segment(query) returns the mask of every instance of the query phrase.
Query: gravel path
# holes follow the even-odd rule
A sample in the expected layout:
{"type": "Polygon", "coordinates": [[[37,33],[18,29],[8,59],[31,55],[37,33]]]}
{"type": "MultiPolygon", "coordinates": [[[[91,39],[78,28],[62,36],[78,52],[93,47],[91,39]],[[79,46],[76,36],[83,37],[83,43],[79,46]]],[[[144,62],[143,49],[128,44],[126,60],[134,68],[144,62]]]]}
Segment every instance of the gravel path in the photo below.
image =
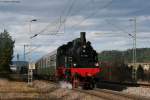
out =
{"type": "Polygon", "coordinates": [[[42,91],[45,90],[43,91],[47,91],[44,95],[48,97],[49,96],[55,97],[56,99],[61,100],[105,100],[94,96],[93,96],[83,93],[75,91],[70,89],[62,88],[53,84],[52,84],[45,82],[39,81],[35,81],[36,84],[34,86],[42,91]],[[51,90],[52,87],[53,89],[53,91],[48,91],[51,90]]]}
{"type": "Polygon", "coordinates": [[[144,96],[150,98],[150,88],[140,87],[129,87],[121,92],[124,92],[122,93],[134,94],[140,96],[144,96]]]}

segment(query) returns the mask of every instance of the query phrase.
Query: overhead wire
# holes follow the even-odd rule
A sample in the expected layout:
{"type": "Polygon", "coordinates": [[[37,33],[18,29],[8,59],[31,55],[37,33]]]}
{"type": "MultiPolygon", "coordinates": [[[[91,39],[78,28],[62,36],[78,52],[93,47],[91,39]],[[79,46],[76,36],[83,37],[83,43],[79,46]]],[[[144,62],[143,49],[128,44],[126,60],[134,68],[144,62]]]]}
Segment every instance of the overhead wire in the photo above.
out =
{"type": "MultiPolygon", "coordinates": [[[[133,32],[129,32],[119,26],[117,26],[117,25],[112,23],[106,19],[103,20],[110,25],[111,25],[115,28],[118,29],[123,32],[128,34],[128,35],[132,36],[131,33],[133,32]]],[[[147,9],[148,8],[150,7],[148,6],[147,6],[142,9],[137,10],[134,12],[131,13],[133,14],[137,14],[135,13],[141,12],[147,9]]],[[[146,17],[146,16],[145,15],[145,17],[146,17]]]]}
{"type": "MultiPolygon", "coordinates": [[[[66,22],[69,15],[72,9],[75,2],[75,0],[72,0],[71,4],[67,12],[66,16],[64,20],[64,24],[66,22]]],[[[60,22],[59,20],[58,30],[57,28],[55,33],[54,31],[53,34],[49,34],[50,35],[58,34],[59,31],[62,25],[62,19],[60,15],[60,22]]],[[[35,34],[32,38],[36,37],[38,35],[43,33],[51,24],[48,25],[42,30],[37,34],[35,34]]],[[[48,34],[47,34],[47,35],[48,35],[48,34]]]]}
{"type": "MultiPolygon", "coordinates": [[[[110,24],[117,29],[118,29],[123,32],[126,33],[131,36],[131,33],[118,26],[114,24],[109,22],[109,21],[105,19],[105,21],[109,24],[110,24]]],[[[77,25],[79,25],[89,18],[91,15],[93,16],[94,16],[93,13],[90,15],[88,16],[83,20],[79,22],[81,23],[77,24],[74,24],[76,25],[71,26],[71,28],[77,25]]],[[[104,8],[108,6],[113,2],[111,1],[105,6],[104,7],[104,8]]],[[[143,8],[145,9],[139,10],[137,11],[142,11],[146,9],[147,8],[143,8]]]]}
{"type": "MultiPolygon", "coordinates": [[[[76,5],[77,10],[74,10],[76,11],[71,14],[70,12],[70,16],[71,16],[76,13],[80,13],[82,10],[82,9],[86,9],[90,7],[86,5],[91,4],[93,4],[94,1],[95,0],[89,0],[88,2],[84,2],[84,5],[77,7],[76,5]],[[92,1],[93,1],[93,2],[92,3],[92,1]],[[83,8],[83,7],[84,7],[85,8],[83,8]]],[[[66,24],[67,20],[65,20],[64,27],[65,25],[65,29],[68,29],[66,27],[68,26],[66,24]]],[[[75,4],[74,3],[74,5],[75,5],[75,4]]],[[[95,5],[93,5],[93,6],[94,6],[95,5]]],[[[72,10],[73,10],[73,9],[72,8],[72,10]]]]}
{"type": "MultiPolygon", "coordinates": [[[[125,28],[123,28],[115,24],[110,22],[110,21],[107,20],[109,19],[104,19],[105,22],[115,28],[123,32],[123,33],[127,33],[125,34],[133,38],[135,38],[132,34],[132,32],[126,31],[125,28]]],[[[137,39],[139,38],[141,37],[137,37],[137,39]]]]}
{"type": "MultiPolygon", "coordinates": [[[[32,37],[31,38],[37,37],[36,36],[41,34],[51,26],[51,23],[49,24],[42,30],[37,34],[36,34],[32,37]]],[[[55,23],[58,23],[56,22],[59,21],[59,25],[58,26],[57,24],[58,28],[57,27],[55,33],[59,33],[58,32],[60,29],[62,24],[61,21],[61,15],[60,18],[60,22],[59,19],[57,20],[56,21],[55,23]]],[[[65,10],[65,8],[63,12],[64,14],[65,10]]],[[[69,0],[69,1],[70,1],[71,0],[69,0]]],[[[74,1],[75,0],[73,0],[73,1],[74,1]]],[[[71,3],[71,5],[72,5],[72,4],[71,3]]],[[[54,24],[53,23],[53,25],[54,25],[54,24]]]]}
{"type": "Polygon", "coordinates": [[[71,4],[67,12],[66,16],[64,20],[64,24],[67,20],[69,15],[72,10],[76,0],[72,0],[71,4]]]}
{"type": "Polygon", "coordinates": [[[60,24],[57,31],[56,30],[56,35],[60,30],[63,23],[64,25],[64,32],[65,30],[65,26],[71,11],[72,11],[74,5],[76,0],[72,0],[71,5],[69,7],[65,17],[63,21],[62,20],[60,16],[60,24]]]}
{"type": "MultiPolygon", "coordinates": [[[[94,7],[96,7],[96,6],[92,4],[94,4],[95,0],[88,0],[88,2],[84,2],[84,5],[81,6],[80,4],[78,7],[75,7],[78,9],[74,10],[76,11],[71,14],[70,15],[70,16],[74,14],[74,16],[76,12],[77,13],[79,14],[83,9],[87,9],[88,8],[89,10],[89,6],[87,5],[92,5],[94,7]]],[[[94,9],[95,8],[93,8],[93,9],[94,9]]]]}
{"type": "Polygon", "coordinates": [[[107,3],[107,4],[102,7],[100,7],[102,8],[95,11],[89,15],[87,16],[82,20],[78,23],[74,25],[71,26],[70,29],[77,26],[81,24],[85,21],[91,17],[96,16],[94,15],[99,14],[97,12],[102,10],[108,7],[112,4],[113,0],[111,0],[111,1],[107,3]]]}
{"type": "MultiPolygon", "coordinates": [[[[66,17],[63,22],[63,23],[66,22],[67,18],[68,17],[70,12],[71,12],[72,7],[73,9],[74,2],[77,0],[72,0],[71,4],[67,12],[66,17]]],[[[54,30],[52,36],[54,34],[58,34],[59,31],[62,25],[62,19],[60,15],[60,20],[56,20],[60,22],[58,22],[59,24],[58,26],[57,24],[58,28],[57,27],[55,32],[54,30]]],[[[49,24],[42,30],[38,33],[31,37],[32,38],[33,38],[41,34],[51,26],[51,23],[49,24]]],[[[50,35],[52,34],[48,34],[46,35],[50,35]]],[[[53,23],[53,25],[54,25],[54,24],[53,23]]],[[[56,23],[57,23],[57,22],[56,22],[56,23]]]]}
{"type": "Polygon", "coordinates": [[[43,29],[38,33],[36,34],[33,35],[35,36],[30,37],[31,39],[39,35],[44,33],[49,27],[53,25],[54,27],[56,25],[57,27],[58,20],[53,21],[52,23],[50,23],[43,29]]]}
{"type": "Polygon", "coordinates": [[[118,29],[124,33],[127,33],[128,35],[131,34],[131,33],[123,29],[115,24],[112,23],[106,19],[103,20],[110,25],[111,25],[115,28],[118,29]]]}

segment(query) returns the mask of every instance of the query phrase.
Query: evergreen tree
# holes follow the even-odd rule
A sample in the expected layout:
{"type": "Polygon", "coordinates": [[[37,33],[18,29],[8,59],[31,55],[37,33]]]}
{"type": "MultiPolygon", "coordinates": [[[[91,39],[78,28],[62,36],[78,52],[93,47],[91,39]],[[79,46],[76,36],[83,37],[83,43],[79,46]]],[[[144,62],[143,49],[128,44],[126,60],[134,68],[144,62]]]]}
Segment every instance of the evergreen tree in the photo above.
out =
{"type": "Polygon", "coordinates": [[[11,61],[13,57],[13,52],[14,42],[9,34],[5,29],[4,32],[0,33],[0,73],[5,73],[10,71],[10,66],[9,66],[11,63],[11,61]]]}
{"type": "Polygon", "coordinates": [[[140,64],[137,70],[137,79],[139,79],[143,80],[144,76],[144,71],[141,65],[140,64]]]}

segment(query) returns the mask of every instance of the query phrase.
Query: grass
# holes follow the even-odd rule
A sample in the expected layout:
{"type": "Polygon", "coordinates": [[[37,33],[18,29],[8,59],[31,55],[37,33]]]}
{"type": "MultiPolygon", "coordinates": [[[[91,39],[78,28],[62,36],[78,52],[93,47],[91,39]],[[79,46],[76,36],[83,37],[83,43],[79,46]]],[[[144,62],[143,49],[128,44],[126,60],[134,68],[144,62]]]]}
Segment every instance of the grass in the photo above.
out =
{"type": "Polygon", "coordinates": [[[23,82],[9,81],[11,80],[4,79],[0,79],[0,92],[33,92],[38,91],[34,88],[30,87],[28,87],[27,83],[23,82]]]}
{"type": "MultiPolygon", "coordinates": [[[[50,95],[48,95],[48,93],[53,92],[55,90],[54,86],[52,86],[49,88],[47,88],[47,83],[38,81],[34,81],[33,84],[35,86],[28,86],[27,82],[16,81],[12,80],[14,81],[4,78],[0,78],[0,99],[18,100],[33,100],[38,99],[42,100],[40,99],[45,100],[56,100],[54,96],[50,95]]],[[[49,83],[48,85],[50,85],[49,83]]]]}

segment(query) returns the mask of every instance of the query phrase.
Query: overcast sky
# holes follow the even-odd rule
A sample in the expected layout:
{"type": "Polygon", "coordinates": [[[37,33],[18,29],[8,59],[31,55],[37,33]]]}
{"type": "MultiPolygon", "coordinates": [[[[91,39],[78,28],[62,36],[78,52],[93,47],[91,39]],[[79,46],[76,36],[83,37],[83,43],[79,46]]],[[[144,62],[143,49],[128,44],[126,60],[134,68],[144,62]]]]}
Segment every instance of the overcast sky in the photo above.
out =
{"type": "MultiPolygon", "coordinates": [[[[0,29],[1,33],[6,28],[10,34],[15,41],[14,57],[18,53],[22,61],[23,57],[23,45],[31,42],[33,46],[32,47],[33,51],[32,55],[34,60],[38,59],[42,56],[54,50],[59,46],[67,42],[80,36],[80,32],[83,31],[87,32],[87,40],[91,41],[94,48],[98,53],[104,50],[124,50],[132,48],[133,38],[128,34],[134,34],[134,19],[136,16],[137,34],[137,48],[146,47],[150,47],[150,27],[149,29],[150,23],[150,0],[0,0],[0,29]],[[37,33],[41,33],[31,40],[29,38],[37,33]],[[37,22],[29,22],[33,19],[37,19],[37,22]],[[31,32],[30,29],[30,24],[31,26],[31,32]]],[[[26,47],[26,52],[28,52],[30,48],[26,47]]]]}

